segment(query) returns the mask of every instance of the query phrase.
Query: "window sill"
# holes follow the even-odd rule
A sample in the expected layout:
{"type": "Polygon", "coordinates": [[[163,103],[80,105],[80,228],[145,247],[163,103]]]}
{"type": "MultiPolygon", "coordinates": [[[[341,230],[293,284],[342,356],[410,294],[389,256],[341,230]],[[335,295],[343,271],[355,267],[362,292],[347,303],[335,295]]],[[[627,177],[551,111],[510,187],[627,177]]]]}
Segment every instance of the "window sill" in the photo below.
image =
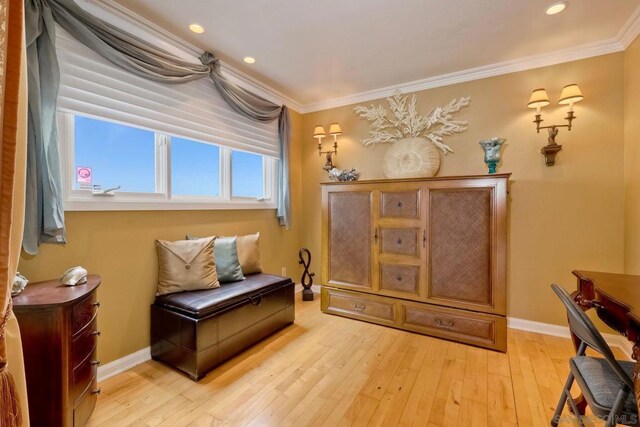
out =
{"type": "Polygon", "coordinates": [[[64,201],[64,211],[149,211],[188,210],[246,210],[277,209],[277,204],[271,201],[241,200],[208,202],[198,201],[188,201],[176,200],[166,201],[151,200],[147,201],[133,200],[71,200],[64,201]]]}

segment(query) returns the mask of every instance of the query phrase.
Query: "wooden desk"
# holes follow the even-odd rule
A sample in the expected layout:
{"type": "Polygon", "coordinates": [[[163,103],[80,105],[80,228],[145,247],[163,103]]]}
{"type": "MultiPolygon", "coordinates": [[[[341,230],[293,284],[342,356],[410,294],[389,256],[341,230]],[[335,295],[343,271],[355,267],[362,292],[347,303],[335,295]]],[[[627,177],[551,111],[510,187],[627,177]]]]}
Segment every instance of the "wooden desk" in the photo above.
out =
{"type": "MultiPolygon", "coordinates": [[[[634,371],[634,378],[636,399],[640,402],[640,276],[584,271],[575,271],[571,272],[578,278],[578,290],[572,294],[573,298],[585,311],[592,308],[596,310],[598,317],[606,324],[627,338],[633,345],[632,357],[637,362],[634,371]]],[[[583,399],[578,406],[583,414],[586,404],[583,399]]],[[[580,342],[579,338],[572,336],[576,349],[580,342]]]]}

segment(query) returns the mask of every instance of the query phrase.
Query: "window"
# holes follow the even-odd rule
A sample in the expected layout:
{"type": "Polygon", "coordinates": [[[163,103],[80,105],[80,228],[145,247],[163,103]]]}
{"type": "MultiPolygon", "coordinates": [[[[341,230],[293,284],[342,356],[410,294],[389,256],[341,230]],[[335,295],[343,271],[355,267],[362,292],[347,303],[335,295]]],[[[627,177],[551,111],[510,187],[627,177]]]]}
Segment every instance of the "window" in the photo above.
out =
{"type": "Polygon", "coordinates": [[[153,132],[85,117],[77,116],[75,122],[74,134],[75,146],[75,170],[74,189],[87,188],[92,189],[94,185],[98,185],[103,189],[113,188],[119,186],[121,191],[134,192],[155,192],[155,136],[153,132]]]}
{"type": "Polygon", "coordinates": [[[171,141],[171,191],[173,195],[200,196],[220,196],[220,150],[218,146],[181,138],[173,137],[171,141]]]}
{"type": "Polygon", "coordinates": [[[263,197],[264,191],[264,183],[263,156],[239,151],[232,151],[231,159],[232,181],[232,195],[238,197],[263,197]]]}
{"type": "Polygon", "coordinates": [[[276,208],[277,159],[266,155],[234,150],[224,146],[140,128],[107,120],[59,111],[59,130],[65,182],[65,210],[209,209],[226,208],[276,208]]]}

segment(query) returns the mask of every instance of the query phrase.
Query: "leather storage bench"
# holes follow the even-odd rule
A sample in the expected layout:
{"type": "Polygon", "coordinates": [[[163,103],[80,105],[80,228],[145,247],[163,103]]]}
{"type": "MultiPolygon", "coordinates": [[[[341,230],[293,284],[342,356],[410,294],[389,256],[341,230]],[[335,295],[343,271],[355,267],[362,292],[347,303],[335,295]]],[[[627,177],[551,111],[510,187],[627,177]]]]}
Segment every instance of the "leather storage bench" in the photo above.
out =
{"type": "Polygon", "coordinates": [[[157,296],[151,308],[151,352],[152,358],[170,365],[182,371],[197,381],[203,377],[212,369],[271,334],[294,322],[294,284],[290,278],[266,274],[251,274],[243,281],[225,284],[216,289],[192,291],[157,296]]]}

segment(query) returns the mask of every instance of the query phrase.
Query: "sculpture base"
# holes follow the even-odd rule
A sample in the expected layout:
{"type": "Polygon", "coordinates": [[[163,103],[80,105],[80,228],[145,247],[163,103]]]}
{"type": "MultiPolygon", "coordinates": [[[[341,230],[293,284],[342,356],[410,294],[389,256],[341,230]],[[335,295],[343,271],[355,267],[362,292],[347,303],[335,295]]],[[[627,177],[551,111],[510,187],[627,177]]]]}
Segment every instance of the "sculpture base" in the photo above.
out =
{"type": "Polygon", "coordinates": [[[302,300],[305,301],[313,301],[314,299],[314,294],[311,288],[304,288],[302,292],[302,300]]]}

